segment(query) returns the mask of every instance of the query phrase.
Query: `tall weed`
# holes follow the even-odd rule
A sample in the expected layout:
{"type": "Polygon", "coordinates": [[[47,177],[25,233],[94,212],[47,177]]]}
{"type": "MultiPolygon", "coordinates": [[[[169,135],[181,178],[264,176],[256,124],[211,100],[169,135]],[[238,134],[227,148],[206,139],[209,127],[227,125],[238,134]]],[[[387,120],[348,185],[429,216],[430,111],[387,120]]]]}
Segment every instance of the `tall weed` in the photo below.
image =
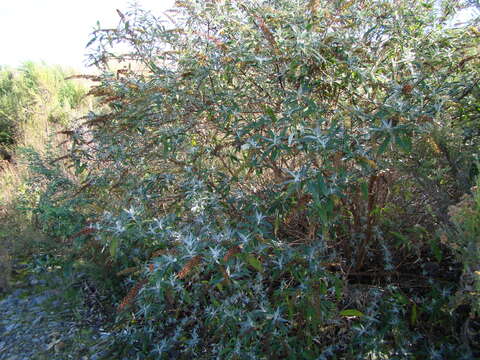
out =
{"type": "MultiPolygon", "coordinates": [[[[13,257],[27,258],[33,255],[45,238],[38,229],[38,216],[32,210],[37,204],[46,188],[41,182],[33,183],[32,178],[37,170],[30,167],[27,154],[35,154],[39,157],[49,156],[51,159],[63,155],[67,148],[68,138],[59,133],[82,113],[89,109],[91,105],[84,97],[87,91],[87,85],[64,79],[72,72],[42,64],[26,63],[18,69],[0,68],[0,130],[5,136],[0,139],[0,148],[6,148],[15,161],[11,162],[3,162],[0,172],[0,207],[3,211],[0,215],[0,244],[4,260],[13,257]]],[[[5,271],[1,271],[2,276],[9,277],[10,263],[2,262],[5,271]]],[[[60,165],[64,173],[70,173],[64,166],[60,165]]]]}

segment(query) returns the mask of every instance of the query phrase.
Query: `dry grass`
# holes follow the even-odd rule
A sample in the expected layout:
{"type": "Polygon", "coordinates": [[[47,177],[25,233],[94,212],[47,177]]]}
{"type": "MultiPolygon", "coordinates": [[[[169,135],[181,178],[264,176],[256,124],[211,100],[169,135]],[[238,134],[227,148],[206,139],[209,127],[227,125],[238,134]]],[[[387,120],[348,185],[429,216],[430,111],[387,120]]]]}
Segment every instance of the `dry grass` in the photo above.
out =
{"type": "MultiPolygon", "coordinates": [[[[2,162],[0,169],[0,289],[8,287],[12,263],[12,258],[25,257],[34,248],[34,244],[40,242],[45,237],[35,228],[31,213],[19,210],[19,199],[27,197],[34,201],[35,194],[31,193],[26,185],[27,180],[31,174],[27,163],[22,157],[20,149],[27,148],[37,153],[42,157],[46,154],[49,148],[59,153],[65,153],[69,144],[67,136],[59,132],[65,129],[63,124],[52,122],[52,117],[59,111],[65,112],[70,119],[78,118],[93,106],[91,99],[83,99],[81,107],[74,109],[65,106],[59,108],[58,94],[61,84],[58,79],[57,69],[41,65],[34,68],[41,92],[32,98],[32,105],[25,111],[29,121],[19,121],[16,147],[13,152],[15,163],[2,162]]],[[[81,80],[70,80],[75,82],[79,87],[88,88],[87,83],[81,80]]],[[[63,169],[68,173],[67,169],[63,169]]]]}

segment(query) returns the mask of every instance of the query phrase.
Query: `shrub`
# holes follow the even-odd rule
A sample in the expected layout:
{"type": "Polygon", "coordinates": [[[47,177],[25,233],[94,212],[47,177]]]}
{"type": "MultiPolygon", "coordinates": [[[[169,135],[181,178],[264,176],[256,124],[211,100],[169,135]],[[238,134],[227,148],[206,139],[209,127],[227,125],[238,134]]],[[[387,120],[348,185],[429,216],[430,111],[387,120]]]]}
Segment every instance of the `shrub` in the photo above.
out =
{"type": "Polygon", "coordinates": [[[72,131],[71,163],[82,180],[73,194],[84,199],[94,223],[78,234],[85,242],[83,258],[102,259],[109,277],[124,280],[123,301],[112,294],[112,300],[120,304],[113,357],[144,358],[327,358],[347,356],[354,358],[389,358],[452,357],[460,347],[467,358],[477,351],[462,343],[458,327],[467,315],[459,309],[447,309],[458,275],[455,262],[428,229],[448,223],[445,212],[473,182],[478,141],[468,131],[475,131],[478,102],[478,30],[473,26],[452,26],[450,20],[461,3],[446,2],[440,11],[432,1],[364,1],[350,2],[273,0],[269,1],[180,1],[170,24],[134,6],[127,14],[120,13],[119,28],[94,31],[92,60],[104,70],[92,92],[105,107],[87,115],[84,122],[72,131]],[[131,64],[115,74],[109,71],[108,62],[131,64]],[[126,42],[129,53],[119,53],[110,47],[126,42]]]}
{"type": "Polygon", "coordinates": [[[467,300],[466,304],[471,304],[473,313],[479,316],[480,308],[480,243],[480,196],[479,187],[480,183],[478,179],[476,186],[472,188],[472,192],[464,195],[459,203],[452,205],[449,209],[449,215],[456,228],[456,232],[453,232],[450,241],[444,233],[442,240],[455,252],[459,260],[464,266],[462,278],[462,288],[457,297],[457,306],[467,300]]]}

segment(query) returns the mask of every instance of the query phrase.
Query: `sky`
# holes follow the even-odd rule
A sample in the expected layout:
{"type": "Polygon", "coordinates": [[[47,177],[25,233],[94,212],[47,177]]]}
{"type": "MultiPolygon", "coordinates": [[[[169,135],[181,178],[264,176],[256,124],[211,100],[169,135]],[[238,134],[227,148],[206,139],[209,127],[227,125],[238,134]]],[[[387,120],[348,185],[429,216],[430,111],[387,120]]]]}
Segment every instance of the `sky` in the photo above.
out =
{"type": "MultiPolygon", "coordinates": [[[[0,0],[0,65],[18,66],[25,61],[44,61],[49,64],[57,64],[72,67],[78,69],[85,69],[86,51],[85,46],[90,39],[90,35],[98,20],[102,27],[116,27],[120,18],[115,9],[126,10],[133,1],[126,0],[0,0]]],[[[174,0],[136,0],[141,6],[157,15],[173,6],[174,0]]]]}
{"type": "MultiPolygon", "coordinates": [[[[85,46],[90,39],[90,35],[97,21],[100,21],[101,27],[115,27],[120,20],[115,9],[126,10],[133,0],[0,0],[0,65],[18,66],[25,61],[44,61],[49,64],[56,64],[73,67],[79,70],[85,70],[87,50],[85,46]]],[[[174,0],[136,0],[142,7],[158,15],[173,6],[174,0]]],[[[460,15],[460,19],[465,17],[460,15]]]]}

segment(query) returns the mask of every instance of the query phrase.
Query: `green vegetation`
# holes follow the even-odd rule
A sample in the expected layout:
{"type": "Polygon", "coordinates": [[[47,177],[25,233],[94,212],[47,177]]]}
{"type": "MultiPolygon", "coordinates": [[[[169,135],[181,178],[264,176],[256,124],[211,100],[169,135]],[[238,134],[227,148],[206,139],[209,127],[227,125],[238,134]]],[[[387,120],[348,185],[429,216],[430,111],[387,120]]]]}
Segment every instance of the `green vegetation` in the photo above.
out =
{"type": "Polygon", "coordinates": [[[324,0],[206,1],[178,1],[169,23],[137,7],[122,15],[118,29],[99,29],[93,33],[91,58],[104,71],[98,76],[84,76],[97,82],[90,91],[99,105],[71,127],[68,152],[51,146],[49,151],[25,151],[30,163],[29,176],[15,200],[45,234],[57,242],[43,252],[46,266],[60,266],[75,280],[82,275],[100,295],[103,311],[112,317],[108,359],[212,359],[472,359],[480,356],[478,332],[480,328],[480,194],[478,186],[480,82],[478,18],[456,26],[452,20],[462,1],[330,1],[324,0]],[[132,52],[119,54],[114,46],[127,43],[132,52]],[[107,63],[128,64],[112,74],[107,63]]]}
{"type": "MultiPolygon", "coordinates": [[[[48,120],[49,123],[56,124],[69,125],[73,110],[78,108],[85,93],[85,88],[65,79],[71,71],[65,71],[57,67],[51,67],[42,64],[26,63],[18,69],[0,68],[0,147],[12,146],[19,141],[22,145],[27,132],[24,127],[31,123],[39,127],[43,120],[48,120]]],[[[33,134],[28,132],[28,141],[33,134]]],[[[43,132],[41,128],[36,130],[43,132]]]]}
{"type": "Polygon", "coordinates": [[[72,71],[42,64],[26,63],[17,69],[0,68],[0,243],[0,288],[5,288],[9,277],[12,256],[18,259],[28,258],[34,253],[41,255],[42,250],[36,246],[44,246],[45,237],[36,228],[36,215],[29,210],[33,204],[37,204],[40,195],[46,187],[39,183],[34,183],[35,172],[30,172],[26,154],[42,156],[65,152],[68,148],[66,136],[57,132],[73,124],[73,120],[87,111],[91,105],[91,100],[85,98],[87,87],[79,82],[67,81],[66,77],[73,75],[72,71]]]}

